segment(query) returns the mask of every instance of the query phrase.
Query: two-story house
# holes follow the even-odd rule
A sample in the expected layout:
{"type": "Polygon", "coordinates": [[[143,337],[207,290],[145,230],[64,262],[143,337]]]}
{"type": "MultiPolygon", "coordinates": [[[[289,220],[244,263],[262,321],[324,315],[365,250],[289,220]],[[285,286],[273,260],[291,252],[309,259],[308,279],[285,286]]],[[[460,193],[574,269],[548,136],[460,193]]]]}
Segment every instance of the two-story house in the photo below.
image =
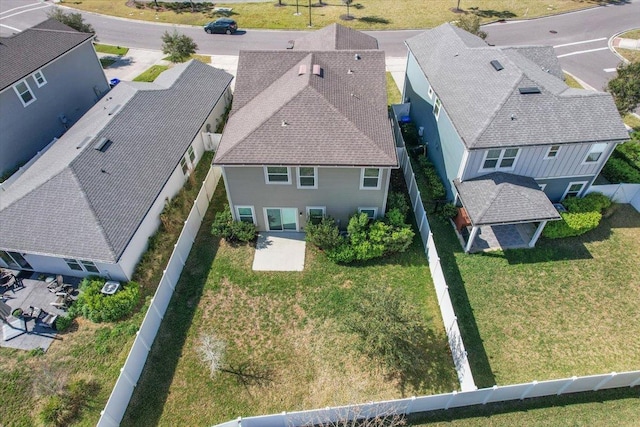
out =
{"type": "Polygon", "coordinates": [[[53,19],[49,19],[12,37],[0,37],[0,175],[7,173],[24,164],[53,140],[61,135],[101,98],[110,88],[92,44],[93,34],[81,33],[53,19]]]}
{"type": "Polygon", "coordinates": [[[55,143],[14,180],[0,190],[0,266],[14,269],[83,277],[94,274],[117,280],[130,280],[136,265],[147,247],[148,241],[160,224],[159,216],[166,204],[182,187],[210,143],[208,131],[223,116],[231,97],[230,86],[233,76],[196,60],[166,70],[152,83],[122,82],[115,87],[81,118],[55,143]]]}
{"type": "Polygon", "coordinates": [[[306,221],[328,215],[337,219],[344,228],[350,216],[357,212],[365,212],[372,218],[382,216],[385,212],[391,169],[397,168],[395,144],[387,109],[384,53],[378,49],[374,38],[335,24],[294,42],[294,49],[278,51],[240,51],[233,106],[213,163],[222,168],[229,203],[235,219],[255,223],[260,231],[303,231],[306,221]]]}
{"type": "MultiPolygon", "coordinates": [[[[538,229],[530,244],[534,244],[546,221],[559,218],[551,203],[569,196],[580,196],[596,178],[615,146],[629,138],[610,94],[571,88],[565,84],[562,70],[551,46],[494,47],[488,45],[480,38],[449,24],[444,24],[405,41],[409,49],[403,95],[406,105],[394,107],[398,116],[408,114],[417,127],[431,159],[444,182],[451,200],[456,199],[466,210],[476,233],[481,225],[537,223],[538,229]]],[[[470,248],[474,235],[468,244],[470,248]]]]}

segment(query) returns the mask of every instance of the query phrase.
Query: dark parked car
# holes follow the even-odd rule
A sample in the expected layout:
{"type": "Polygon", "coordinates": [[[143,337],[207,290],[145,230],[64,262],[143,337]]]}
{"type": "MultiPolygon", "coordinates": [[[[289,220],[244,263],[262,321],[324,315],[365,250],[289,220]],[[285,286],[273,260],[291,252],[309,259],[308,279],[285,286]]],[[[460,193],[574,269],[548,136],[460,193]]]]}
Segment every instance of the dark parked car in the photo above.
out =
{"type": "Polygon", "coordinates": [[[220,18],[215,21],[211,22],[204,26],[204,30],[209,34],[216,33],[222,33],[231,34],[236,32],[238,27],[237,28],[237,24],[234,20],[227,18],[220,18]]]}

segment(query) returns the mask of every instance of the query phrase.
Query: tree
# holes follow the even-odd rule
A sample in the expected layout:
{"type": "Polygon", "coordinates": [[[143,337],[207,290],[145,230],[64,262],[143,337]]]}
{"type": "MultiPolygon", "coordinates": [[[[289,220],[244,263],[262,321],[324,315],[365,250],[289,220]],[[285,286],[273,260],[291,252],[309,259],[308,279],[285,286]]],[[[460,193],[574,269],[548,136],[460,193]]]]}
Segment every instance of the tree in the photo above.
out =
{"type": "Polygon", "coordinates": [[[95,31],[91,24],[85,23],[84,19],[80,13],[73,13],[65,14],[60,8],[55,8],[47,14],[48,17],[56,20],[80,32],[86,33],[90,33],[95,34],[95,31]]]}
{"type": "Polygon", "coordinates": [[[352,0],[342,0],[343,3],[346,4],[347,8],[347,19],[351,19],[350,14],[350,8],[349,10],[350,5],[352,2],[352,0]]]}
{"type": "Polygon", "coordinates": [[[631,62],[633,63],[619,65],[617,69],[617,77],[609,81],[607,89],[613,96],[618,110],[622,116],[636,109],[640,103],[640,62],[631,62]]]}
{"type": "Polygon", "coordinates": [[[476,15],[473,14],[469,15],[462,15],[455,24],[460,28],[483,39],[487,38],[487,33],[481,30],[480,29],[480,17],[476,15]]]}
{"type": "Polygon", "coordinates": [[[183,34],[179,34],[175,29],[172,33],[165,31],[162,37],[163,44],[162,49],[163,53],[168,55],[169,60],[174,63],[183,62],[187,60],[191,55],[195,53],[198,47],[197,46],[193,39],[183,34]]]}

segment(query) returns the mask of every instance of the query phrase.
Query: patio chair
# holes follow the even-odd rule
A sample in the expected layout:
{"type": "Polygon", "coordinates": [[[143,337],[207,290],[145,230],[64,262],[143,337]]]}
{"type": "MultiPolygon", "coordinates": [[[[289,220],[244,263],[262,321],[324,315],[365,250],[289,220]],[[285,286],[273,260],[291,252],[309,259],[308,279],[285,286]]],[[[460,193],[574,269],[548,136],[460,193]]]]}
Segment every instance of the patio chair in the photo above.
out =
{"type": "Polygon", "coordinates": [[[69,297],[67,293],[63,292],[59,292],[58,291],[56,300],[49,304],[53,306],[59,308],[63,310],[67,310],[71,302],[72,302],[69,297]]]}
{"type": "Polygon", "coordinates": [[[58,315],[56,315],[42,311],[42,314],[40,315],[39,322],[42,325],[49,328],[54,329],[56,319],[57,319],[58,315]]]}

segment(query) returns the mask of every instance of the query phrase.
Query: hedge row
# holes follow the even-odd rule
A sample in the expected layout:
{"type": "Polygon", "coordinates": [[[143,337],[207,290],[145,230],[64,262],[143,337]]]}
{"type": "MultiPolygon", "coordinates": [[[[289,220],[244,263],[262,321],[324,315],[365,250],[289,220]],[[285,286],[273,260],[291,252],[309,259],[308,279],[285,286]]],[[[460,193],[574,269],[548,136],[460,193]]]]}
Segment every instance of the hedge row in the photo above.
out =
{"type": "Polygon", "coordinates": [[[583,234],[597,227],[602,217],[602,211],[611,206],[611,200],[606,196],[600,193],[591,193],[582,198],[569,198],[562,202],[568,211],[560,214],[562,219],[558,221],[554,221],[547,224],[543,231],[543,236],[551,239],[575,236],[583,234]]]}

